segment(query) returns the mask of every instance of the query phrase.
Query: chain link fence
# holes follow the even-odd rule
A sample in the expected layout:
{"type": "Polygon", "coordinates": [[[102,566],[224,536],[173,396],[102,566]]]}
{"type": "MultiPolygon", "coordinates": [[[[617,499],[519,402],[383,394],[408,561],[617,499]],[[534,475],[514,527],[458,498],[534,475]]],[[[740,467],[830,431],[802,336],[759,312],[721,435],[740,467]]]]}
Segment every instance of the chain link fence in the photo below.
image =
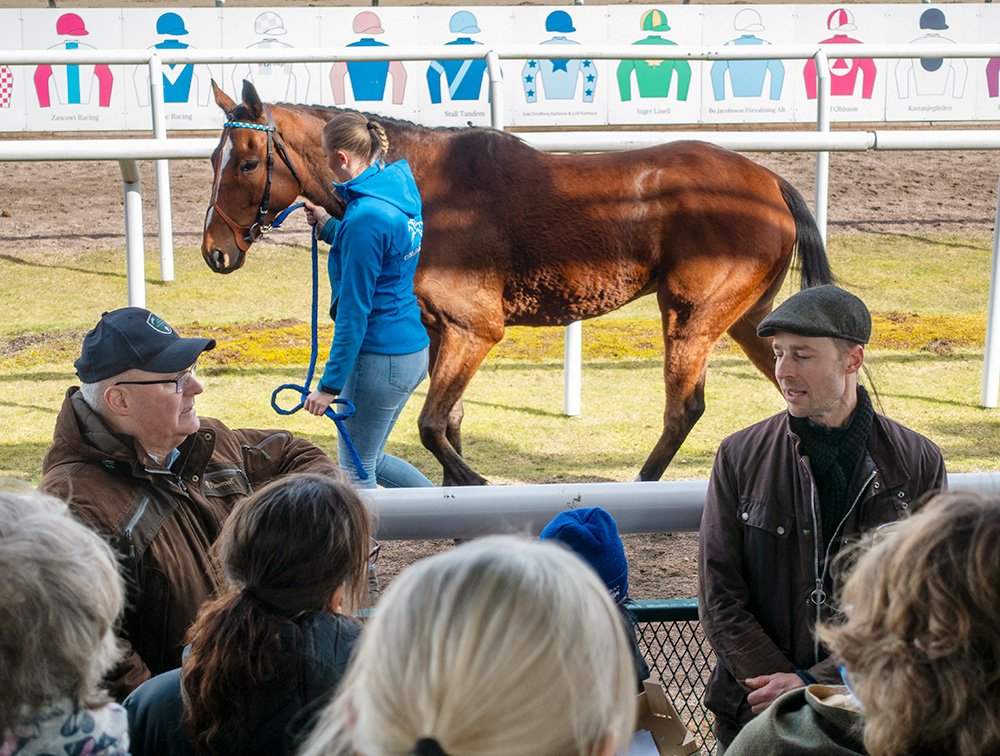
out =
{"type": "Polygon", "coordinates": [[[652,677],[661,679],[673,704],[682,720],[693,734],[703,754],[714,753],[715,741],[711,731],[712,715],[702,704],[704,689],[715,663],[714,653],[702,632],[698,617],[698,604],[696,599],[677,599],[673,600],[649,600],[632,602],[629,606],[636,618],[639,647],[649,664],[652,677]]]}

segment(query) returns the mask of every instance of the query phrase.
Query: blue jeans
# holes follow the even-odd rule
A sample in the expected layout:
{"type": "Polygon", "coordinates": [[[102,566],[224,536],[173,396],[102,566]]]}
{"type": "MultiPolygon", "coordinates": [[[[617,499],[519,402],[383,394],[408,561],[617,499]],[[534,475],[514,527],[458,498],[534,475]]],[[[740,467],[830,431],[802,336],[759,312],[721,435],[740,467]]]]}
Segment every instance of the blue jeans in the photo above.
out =
{"type": "Polygon", "coordinates": [[[377,484],[387,488],[425,487],[435,485],[418,470],[406,461],[385,453],[384,449],[390,434],[407,401],[415,389],[427,375],[430,350],[426,348],[418,352],[400,355],[390,355],[360,352],[340,394],[355,404],[356,414],[343,423],[357,450],[368,478],[359,480],[345,442],[338,436],[338,454],[340,467],[358,487],[375,488],[377,484]]]}

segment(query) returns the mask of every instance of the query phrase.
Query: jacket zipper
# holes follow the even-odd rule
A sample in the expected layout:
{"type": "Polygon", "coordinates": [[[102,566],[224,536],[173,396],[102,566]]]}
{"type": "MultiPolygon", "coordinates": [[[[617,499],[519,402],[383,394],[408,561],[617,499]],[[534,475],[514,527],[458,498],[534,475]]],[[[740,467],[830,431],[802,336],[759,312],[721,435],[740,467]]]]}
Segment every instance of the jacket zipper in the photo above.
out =
{"type": "Polygon", "coordinates": [[[129,546],[129,558],[135,560],[135,548],[132,536],[135,527],[146,510],[150,502],[149,497],[143,497],[136,512],[126,525],[124,533],[129,546]]]}
{"type": "Polygon", "coordinates": [[[284,432],[278,432],[271,435],[254,445],[243,445],[244,450],[256,450],[263,454],[266,460],[270,461],[271,459],[270,455],[262,448],[276,439],[281,438],[287,438],[288,434],[284,432]]]}
{"type": "MultiPolygon", "coordinates": [[[[814,527],[813,532],[815,563],[815,587],[810,597],[816,608],[815,627],[821,621],[821,608],[826,602],[827,597],[823,587],[829,566],[830,551],[838,534],[858,504],[870,484],[877,474],[876,468],[869,475],[863,484],[849,509],[833,532],[830,539],[824,555],[822,573],[820,570],[818,532],[818,526],[815,501],[816,502],[815,487],[811,474],[810,479],[811,509],[814,527]]],[[[814,663],[819,663],[819,642],[818,638],[814,632],[814,663]]]]}

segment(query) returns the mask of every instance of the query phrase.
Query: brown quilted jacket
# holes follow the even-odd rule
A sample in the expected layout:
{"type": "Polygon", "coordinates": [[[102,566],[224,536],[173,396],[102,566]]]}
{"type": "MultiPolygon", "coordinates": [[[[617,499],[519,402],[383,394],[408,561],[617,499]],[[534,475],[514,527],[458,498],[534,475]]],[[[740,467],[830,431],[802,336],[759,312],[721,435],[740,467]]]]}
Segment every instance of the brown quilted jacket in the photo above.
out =
{"type": "Polygon", "coordinates": [[[286,473],[311,471],[340,476],[338,466],[319,448],[282,430],[232,430],[217,420],[202,417],[200,429],[179,446],[181,454],[170,470],[162,469],[144,454],[139,458],[132,438],[112,432],[73,387],[68,390],[56,423],[53,443],[44,460],[41,489],[69,502],[72,512],[108,539],[121,559],[127,602],[120,633],[128,654],[108,678],[112,695],[120,700],[148,677],[180,666],[184,635],[204,600],[224,584],[223,575],[210,549],[225,519],[236,503],[260,486],[286,473]]]}

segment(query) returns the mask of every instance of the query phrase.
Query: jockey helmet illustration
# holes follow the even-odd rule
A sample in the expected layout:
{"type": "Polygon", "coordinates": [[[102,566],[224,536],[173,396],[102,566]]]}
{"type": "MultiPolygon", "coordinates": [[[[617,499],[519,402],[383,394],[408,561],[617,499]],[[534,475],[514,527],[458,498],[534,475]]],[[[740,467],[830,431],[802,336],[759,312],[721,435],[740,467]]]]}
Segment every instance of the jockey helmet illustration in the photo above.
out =
{"type": "Polygon", "coordinates": [[[159,16],[156,23],[156,32],[159,35],[174,36],[182,36],[188,34],[181,16],[173,12],[166,12],[159,16]]]}
{"type": "Polygon", "coordinates": [[[764,30],[760,14],[754,9],[750,8],[746,8],[739,11],[734,18],[734,30],[744,32],[752,32],[764,30]]]}
{"type": "Polygon", "coordinates": [[[88,32],[81,17],[74,13],[65,13],[56,21],[56,33],[59,35],[64,35],[76,37],[83,36],[87,36],[88,32]]]}
{"type": "Polygon", "coordinates": [[[546,17],[545,28],[546,32],[565,33],[576,32],[570,16],[567,12],[561,10],[557,10],[552,12],[546,17]]]}
{"type": "Polygon", "coordinates": [[[286,33],[283,20],[277,13],[271,11],[267,11],[258,15],[254,23],[254,30],[257,35],[265,35],[278,36],[286,33]]]}
{"type": "Polygon", "coordinates": [[[381,26],[379,18],[375,13],[368,11],[363,11],[354,18],[352,30],[357,34],[372,35],[385,33],[381,26]]]}
{"type": "Polygon", "coordinates": [[[853,14],[845,8],[837,8],[829,14],[827,21],[827,26],[830,31],[841,32],[852,31],[857,28],[854,23],[853,14]]]}
{"type": "Polygon", "coordinates": [[[643,31],[669,31],[670,29],[665,13],[657,9],[651,9],[643,14],[641,18],[640,26],[643,31]]]}
{"type": "Polygon", "coordinates": [[[449,29],[451,33],[468,35],[478,33],[481,31],[477,24],[477,20],[473,13],[466,10],[460,10],[452,15],[449,24],[449,29]]]}
{"type": "Polygon", "coordinates": [[[937,8],[931,8],[923,12],[920,17],[919,24],[919,28],[933,30],[945,30],[949,28],[946,22],[943,12],[937,8]]]}

